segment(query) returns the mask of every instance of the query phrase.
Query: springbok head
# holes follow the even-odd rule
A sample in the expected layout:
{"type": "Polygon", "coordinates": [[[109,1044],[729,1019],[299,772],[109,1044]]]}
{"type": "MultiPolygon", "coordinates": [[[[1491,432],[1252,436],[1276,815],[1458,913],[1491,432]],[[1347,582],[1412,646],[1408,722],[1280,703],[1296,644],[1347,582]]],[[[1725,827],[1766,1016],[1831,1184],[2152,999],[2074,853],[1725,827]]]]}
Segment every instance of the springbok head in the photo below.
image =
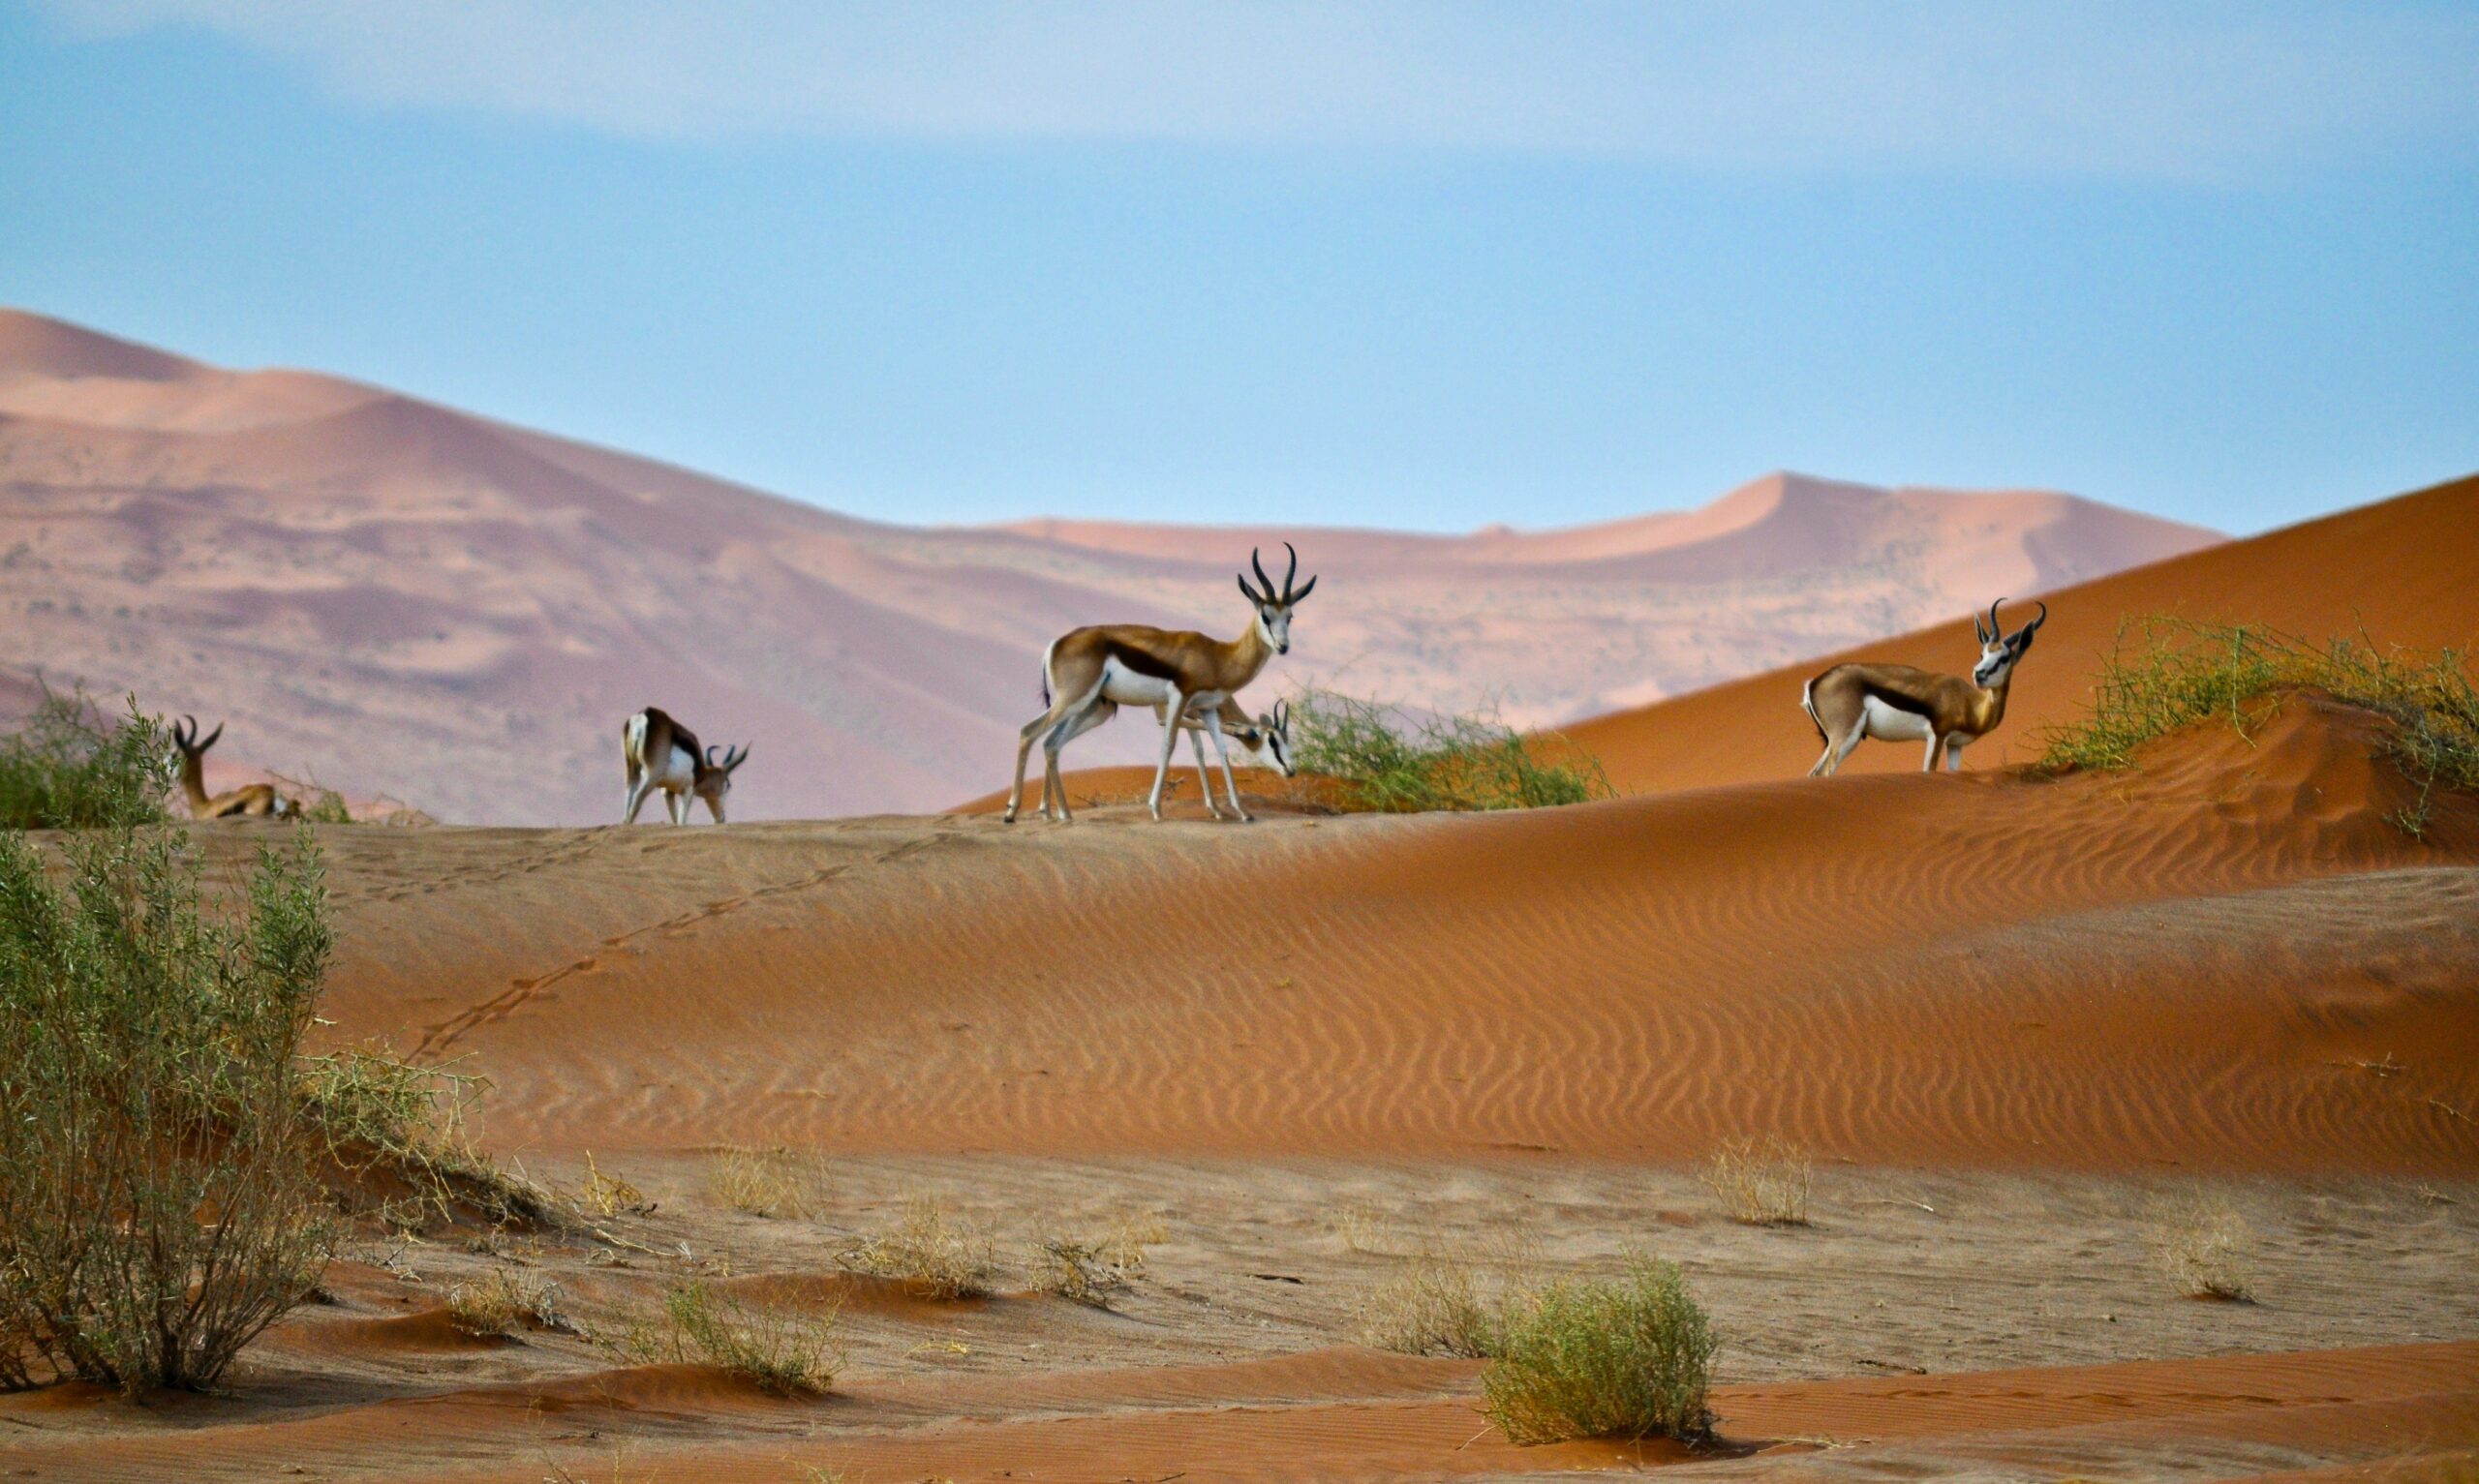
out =
{"type": "Polygon", "coordinates": [[[732,772],[748,758],[750,748],[745,743],[719,751],[715,745],[708,746],[692,791],[707,803],[717,823],[726,822],[724,801],[730,790],[732,772]]]}
{"type": "Polygon", "coordinates": [[[1256,607],[1258,624],[1263,638],[1278,653],[1287,653],[1289,621],[1293,607],[1306,598],[1318,580],[1314,577],[1295,591],[1293,585],[1298,566],[1297,551],[1286,541],[1286,551],[1290,553],[1290,563],[1279,593],[1263,567],[1257,551],[1252,548],[1252,564],[1259,586],[1252,588],[1246,575],[1238,576],[1239,588],[1256,607]]]}
{"type": "Polygon", "coordinates": [[[1998,619],[1998,612],[2005,598],[1993,603],[1985,620],[1975,616],[1975,626],[1982,649],[1981,656],[1973,673],[1974,682],[1986,689],[2005,682],[2013,666],[2031,647],[2036,632],[2047,620],[2045,603],[2040,603],[2037,617],[2010,635],[2004,634],[1998,619]]]}
{"type": "Polygon", "coordinates": [[[219,740],[224,728],[223,723],[201,740],[199,736],[199,725],[194,716],[184,716],[184,722],[175,722],[170,729],[171,740],[184,759],[194,761],[199,759],[219,740]]]}
{"type": "Polygon", "coordinates": [[[1258,766],[1269,767],[1286,778],[1296,776],[1297,770],[1292,760],[1290,732],[1291,711],[1288,701],[1276,703],[1271,712],[1260,713],[1253,724],[1240,732],[1238,740],[1253,753],[1258,766]]]}

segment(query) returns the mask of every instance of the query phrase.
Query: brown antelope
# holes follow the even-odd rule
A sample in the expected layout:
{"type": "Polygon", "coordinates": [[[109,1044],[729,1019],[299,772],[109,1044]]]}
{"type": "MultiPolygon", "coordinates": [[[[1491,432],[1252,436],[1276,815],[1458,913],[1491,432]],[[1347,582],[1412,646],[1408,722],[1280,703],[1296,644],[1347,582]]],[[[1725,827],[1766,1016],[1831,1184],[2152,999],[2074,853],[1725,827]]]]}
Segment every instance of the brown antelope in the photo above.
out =
{"type": "Polygon", "coordinates": [[[718,759],[713,746],[700,750],[696,737],[659,709],[650,706],[624,722],[624,758],[627,781],[624,822],[633,824],[648,794],[658,788],[664,793],[666,812],[675,825],[687,824],[692,799],[704,800],[716,823],[725,823],[725,802],[734,770],[748,757],[748,745],[734,746],[718,759]]]}
{"type": "MultiPolygon", "coordinates": [[[[1066,741],[1094,725],[1086,716],[1103,705],[1159,707],[1170,722],[1195,721],[1214,740],[1234,809],[1240,808],[1222,726],[1222,705],[1257,677],[1270,657],[1288,651],[1291,611],[1312,591],[1316,578],[1294,591],[1298,555],[1286,541],[1291,562],[1278,594],[1254,550],[1251,560],[1260,587],[1252,588],[1244,573],[1237,581],[1256,611],[1251,626],[1238,639],[1223,642],[1194,631],[1167,631],[1138,624],[1080,627],[1053,642],[1044,655],[1046,711],[1022,728],[1014,778],[1003,819],[1011,824],[1018,817],[1027,758],[1035,739],[1042,739],[1046,756],[1044,805],[1060,824],[1071,820],[1057,759],[1066,741]]],[[[1148,808],[1159,821],[1161,798],[1180,725],[1166,723],[1148,808]]]]}
{"type": "Polygon", "coordinates": [[[180,777],[194,819],[285,816],[293,811],[293,803],[284,797],[268,783],[246,784],[217,796],[208,796],[203,783],[202,757],[222,736],[223,724],[200,740],[194,715],[171,727],[171,738],[181,757],[180,777]]]}
{"type": "Polygon", "coordinates": [[[1937,771],[1941,760],[1948,771],[1959,771],[1962,747],[1995,730],[2004,718],[2012,672],[2047,618],[2044,602],[2037,617],[2011,635],[2003,635],[1997,618],[2001,597],[1984,620],[1974,617],[1982,655],[1969,678],[1928,672],[1905,665],[1858,662],[1836,665],[1811,680],[1803,690],[1802,705],[1823,740],[1824,750],[1809,776],[1831,775],[1863,739],[1926,742],[1923,771],[1937,771]]]}
{"type": "MultiPolygon", "coordinates": [[[[1239,766],[1264,768],[1287,778],[1297,775],[1290,755],[1289,702],[1277,702],[1272,712],[1252,716],[1234,699],[1226,697],[1214,711],[1225,740],[1240,744],[1239,766]]],[[[1178,728],[1189,736],[1195,754],[1202,797],[1211,818],[1223,817],[1214,801],[1204,745],[1205,728],[1193,709],[1179,719],[1178,728]]],[[[1101,702],[1086,711],[1084,720],[1062,740],[1061,744],[1112,718],[1118,709],[1115,703],[1101,702]]],[[[1050,784],[1047,775],[1037,814],[1049,811],[1050,784]]],[[[1231,804],[1240,820],[1251,820],[1233,791],[1231,804]]],[[[1167,705],[1154,706],[1158,722],[1167,716],[1167,705]]]]}

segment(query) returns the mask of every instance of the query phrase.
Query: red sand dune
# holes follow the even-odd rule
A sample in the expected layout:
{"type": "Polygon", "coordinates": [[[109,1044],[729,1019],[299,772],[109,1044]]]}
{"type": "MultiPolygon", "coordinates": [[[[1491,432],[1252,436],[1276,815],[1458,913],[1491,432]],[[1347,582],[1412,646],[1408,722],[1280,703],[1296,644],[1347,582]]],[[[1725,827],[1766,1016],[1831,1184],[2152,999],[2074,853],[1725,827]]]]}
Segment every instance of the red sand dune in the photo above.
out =
{"type": "MultiPolygon", "coordinates": [[[[1021,1376],[928,1377],[860,1380],[821,1402],[779,1404],[701,1367],[667,1366],[600,1373],[569,1381],[468,1387],[285,1418],[70,1446],[21,1439],[11,1460],[129,1481],[256,1479],[271,1458],[307,1472],[366,1467],[374,1446],[387,1450],[395,1479],[536,1480],[580,1439],[631,1435],[638,1444],[623,1467],[667,1477],[775,1482],[825,1465],[851,1478],[1428,1479],[1650,1465],[1741,1471],[1668,1443],[1576,1442],[1518,1449],[1480,1420],[1470,1395],[1475,1364],[1331,1349],[1240,1364],[1021,1376]],[[750,1430],[745,1440],[686,1439],[685,1428],[729,1419],[750,1430]]],[[[2234,1476],[2275,1469],[2371,1464],[2436,1470],[2384,1476],[2452,1478],[2479,1432],[2479,1345],[2445,1344],[1956,1375],[1725,1386],[1712,1397],[1731,1457],[1754,1451],[1766,1475],[1823,1480],[2061,1476],[2061,1463],[2097,1477],[2234,1476]]]]}
{"type": "MultiPolygon", "coordinates": [[[[1966,752],[1967,768],[2037,757],[2041,730],[2078,714],[2123,622],[2151,614],[2267,625],[2314,641],[2363,633],[2379,643],[2416,648],[2471,648],[2479,629],[2479,475],[2049,592],[2052,617],[2017,674],[2003,730],[1966,752]]],[[[1657,791],[1798,776],[1815,763],[1821,746],[1798,704],[1803,683],[1834,662],[1864,657],[1959,673],[1977,657],[1969,619],[1762,673],[1669,701],[1572,725],[1562,730],[1602,761],[1621,790],[1657,791]]],[[[1869,742],[1845,768],[1888,772],[1919,767],[1918,747],[1869,742]]],[[[2009,627],[2036,612],[2021,603],[2003,611],[2009,627]]]]}
{"type": "MultiPolygon", "coordinates": [[[[741,819],[932,807],[1002,779],[1018,727],[1037,711],[1038,653],[1073,625],[1113,620],[1233,631],[1245,616],[1230,578],[1250,545],[1296,539],[1324,582],[1267,694],[1320,678],[1415,703],[1460,707],[1494,696],[1518,723],[1564,721],[1917,624],[1991,590],[2047,588],[2210,543],[2211,533],[2053,494],[1891,491],[1776,474],[1700,509],[1565,531],[1441,536],[1049,524],[1006,530],[921,529],[857,521],[654,462],[505,426],[375,387],[303,372],[221,370],[24,313],[0,311],[0,639],[15,664],[232,725],[209,767],[211,787],[230,787],[250,765],[316,778],[355,798],[386,793],[447,818],[528,823],[607,821],[617,809],[619,722],[642,704],[662,704],[711,741],[756,740],[732,803],[741,819]]],[[[1141,729],[1121,724],[1080,744],[1081,761],[1132,761],[1151,754],[1141,729]]]]}
{"type": "Polygon", "coordinates": [[[1516,1149],[1670,1162],[1760,1126],[1860,1161],[2113,1168],[2479,1170],[2479,804],[2446,799],[2422,841],[2387,821],[2415,792],[2384,762],[2365,713],[2301,697],[2251,741],[2212,726],[2160,742],[2134,774],[2039,781],[1994,772],[1766,783],[1500,816],[1272,818],[1253,826],[1147,823],[1125,804],[1066,828],[957,817],[711,831],[347,832],[331,840],[344,940],[327,1013],[344,1040],[383,1034],[428,1056],[465,1055],[499,1086],[489,1128],[501,1147],[618,1148],[789,1143],[838,1150],[1484,1155],[1516,1149]],[[2410,1071],[2377,1079],[2351,1068],[2390,1056],[2410,1071]]]}

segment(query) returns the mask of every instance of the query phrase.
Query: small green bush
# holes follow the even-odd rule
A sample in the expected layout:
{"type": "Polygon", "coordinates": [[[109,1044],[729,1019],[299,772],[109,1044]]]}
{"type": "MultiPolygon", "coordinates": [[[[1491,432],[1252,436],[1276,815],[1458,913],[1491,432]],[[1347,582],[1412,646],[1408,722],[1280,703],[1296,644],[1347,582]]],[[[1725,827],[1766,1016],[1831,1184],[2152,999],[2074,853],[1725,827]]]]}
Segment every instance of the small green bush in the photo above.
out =
{"type": "Polygon", "coordinates": [[[73,829],[161,822],[173,776],[169,740],[156,719],[138,714],[133,697],[127,717],[109,725],[81,687],[64,696],[45,686],[42,702],[20,730],[0,740],[0,829],[73,829]]]}
{"type": "Polygon", "coordinates": [[[2390,728],[2388,749],[2409,776],[2428,786],[2479,791],[2479,697],[2464,655],[2449,648],[2431,653],[2378,648],[2362,637],[2317,645],[2263,627],[2149,617],[2123,627],[2083,717],[2048,730],[2042,767],[2051,771],[2126,769],[2142,744],[2193,723],[2218,716],[2247,735],[2293,690],[2316,689],[2382,715],[2390,728]]]}
{"type": "Polygon", "coordinates": [[[1719,1342],[1704,1313],[1692,1298],[1675,1265],[1639,1256],[1630,1257],[1624,1277],[1611,1283],[1561,1282],[1512,1302],[1500,1331],[1498,1356],[1484,1377],[1486,1413],[1514,1442],[1528,1444],[1580,1438],[1667,1436],[1692,1440],[1708,1436],[1712,1423],[1707,1402],[1711,1365],[1719,1342]]]}
{"type": "Polygon", "coordinates": [[[104,788],[97,829],[67,837],[67,886],[54,886],[43,858],[19,832],[0,832],[0,1390],[77,1378],[136,1390],[211,1385],[246,1343],[312,1292],[331,1250],[327,1200],[313,1177],[296,1054],[322,983],[331,945],[320,862],[306,832],[285,852],[262,847],[243,911],[220,918],[201,911],[197,863],[178,830],[150,824],[150,803],[135,789],[104,788]]]}
{"type": "Polygon", "coordinates": [[[817,1395],[829,1390],[842,1356],[835,1340],[836,1315],[813,1317],[769,1309],[751,1309],[715,1293],[701,1281],[674,1288],[664,1300],[670,1334],[652,1352],[674,1358],[700,1359],[777,1396],[817,1395]]]}
{"type": "Polygon", "coordinates": [[[1392,707],[1328,691],[1310,690],[1293,701],[1293,753],[1300,771],[1336,780],[1347,807],[1373,812],[1472,811],[1555,806],[1615,797],[1600,763],[1553,742],[1516,732],[1488,714],[1466,714],[1404,723],[1392,707]]]}

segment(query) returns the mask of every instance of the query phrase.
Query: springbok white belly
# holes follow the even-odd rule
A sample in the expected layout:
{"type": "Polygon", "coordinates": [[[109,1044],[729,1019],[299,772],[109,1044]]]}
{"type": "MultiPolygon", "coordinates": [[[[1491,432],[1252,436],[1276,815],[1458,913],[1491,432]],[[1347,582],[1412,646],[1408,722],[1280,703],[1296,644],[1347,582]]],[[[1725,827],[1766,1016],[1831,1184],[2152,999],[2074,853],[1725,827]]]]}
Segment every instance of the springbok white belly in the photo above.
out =
{"type": "MultiPolygon", "coordinates": [[[[1172,681],[1142,674],[1129,669],[1114,658],[1104,663],[1101,699],[1122,706],[1166,707],[1172,699],[1174,689],[1172,681]]],[[[1190,696],[1189,713],[1195,715],[1218,706],[1224,697],[1220,691],[1190,696]]]]}
{"type": "Polygon", "coordinates": [[[671,792],[686,792],[692,788],[695,776],[695,760],[684,749],[674,744],[659,762],[659,766],[650,768],[649,786],[671,792]]]}
{"type": "Polygon", "coordinates": [[[1863,703],[1864,732],[1867,737],[1888,741],[1926,741],[1931,735],[1928,719],[1921,714],[1891,706],[1873,696],[1868,696],[1863,703]]]}

